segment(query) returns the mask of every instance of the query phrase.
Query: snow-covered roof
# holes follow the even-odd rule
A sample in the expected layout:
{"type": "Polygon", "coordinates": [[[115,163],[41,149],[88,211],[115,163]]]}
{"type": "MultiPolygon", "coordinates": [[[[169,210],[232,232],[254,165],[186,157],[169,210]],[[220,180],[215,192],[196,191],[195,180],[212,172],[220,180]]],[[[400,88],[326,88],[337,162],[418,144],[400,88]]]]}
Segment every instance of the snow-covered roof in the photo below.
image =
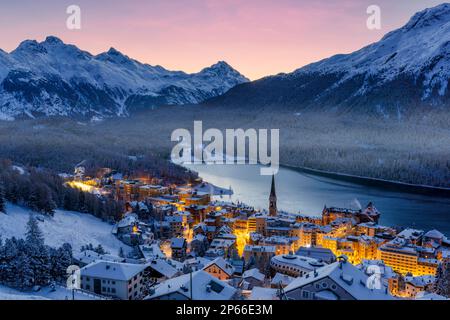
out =
{"type": "Polygon", "coordinates": [[[276,247],[274,246],[265,246],[251,245],[247,245],[244,247],[244,251],[262,252],[276,253],[276,247]]]}
{"type": "Polygon", "coordinates": [[[437,230],[435,229],[427,232],[424,236],[428,238],[437,239],[442,239],[446,236],[437,230]]]}
{"type": "Polygon", "coordinates": [[[145,269],[145,264],[138,264],[120,263],[112,262],[98,261],[81,268],[80,272],[81,276],[85,276],[123,281],[127,281],[132,278],[137,274],[141,272],[145,269]]]}
{"type": "Polygon", "coordinates": [[[227,239],[220,239],[216,238],[211,242],[210,247],[214,249],[221,248],[229,248],[234,245],[235,241],[236,242],[235,240],[227,239]]]}
{"type": "Polygon", "coordinates": [[[315,293],[315,297],[319,299],[326,300],[334,301],[335,300],[339,300],[339,298],[333,291],[329,290],[322,290],[322,291],[315,293]]]}
{"type": "Polygon", "coordinates": [[[176,260],[174,259],[166,259],[167,262],[175,268],[180,271],[182,271],[184,267],[184,263],[176,260]]]}
{"type": "Polygon", "coordinates": [[[172,238],[171,241],[171,248],[175,248],[180,249],[184,247],[186,243],[186,240],[183,238],[172,238]]]}
{"type": "Polygon", "coordinates": [[[187,259],[183,262],[184,264],[184,265],[192,267],[196,271],[202,269],[203,269],[204,266],[210,262],[211,261],[203,257],[196,257],[194,258],[187,259]]]}
{"type": "Polygon", "coordinates": [[[235,235],[231,233],[221,233],[217,235],[216,239],[226,239],[230,240],[234,239],[235,240],[237,238],[236,235],[235,235]]]}
{"type": "Polygon", "coordinates": [[[199,229],[203,229],[201,230],[206,231],[206,224],[204,223],[199,223],[193,227],[194,232],[195,231],[199,229]]]}
{"type": "Polygon", "coordinates": [[[367,206],[362,212],[364,214],[370,216],[375,216],[380,215],[380,213],[371,201],[367,206]]]}
{"type": "Polygon", "coordinates": [[[436,278],[434,276],[430,275],[423,275],[421,276],[415,276],[417,277],[410,276],[406,276],[405,278],[405,282],[410,284],[416,287],[424,287],[426,286],[434,283],[436,278]]]}
{"type": "Polygon", "coordinates": [[[330,249],[317,247],[302,247],[297,250],[296,255],[301,256],[308,257],[328,262],[334,262],[336,258],[332,251],[330,249]]]}
{"type": "Polygon", "coordinates": [[[175,276],[178,272],[179,271],[165,260],[163,259],[155,259],[150,262],[146,264],[146,267],[150,267],[164,276],[168,278],[171,278],[175,276]]]}
{"type": "Polygon", "coordinates": [[[157,189],[155,190],[160,189],[164,189],[164,187],[160,185],[155,185],[148,184],[140,186],[140,189],[150,189],[154,190],[157,189]]]}
{"type": "Polygon", "coordinates": [[[183,220],[182,216],[178,215],[174,215],[176,216],[169,216],[165,217],[165,220],[170,223],[182,223],[183,221],[183,220]]]}
{"type": "Polygon", "coordinates": [[[230,300],[234,295],[237,290],[225,282],[217,279],[206,272],[202,270],[192,273],[192,283],[191,280],[191,274],[185,274],[181,276],[167,280],[156,286],[154,293],[144,299],[156,299],[169,294],[177,293],[183,295],[190,300],[191,295],[193,300],[230,300]],[[191,294],[191,283],[193,284],[191,294]]]}
{"type": "Polygon", "coordinates": [[[192,214],[188,211],[177,211],[173,213],[175,214],[173,215],[185,216],[189,216],[192,214]]]}
{"type": "Polygon", "coordinates": [[[257,268],[253,268],[253,269],[248,270],[243,273],[242,278],[247,278],[251,277],[255,279],[260,281],[264,281],[265,277],[257,268]]]}
{"type": "Polygon", "coordinates": [[[338,261],[315,270],[301,277],[297,278],[288,285],[284,290],[286,294],[294,290],[305,286],[325,278],[329,278],[335,282],[357,300],[389,300],[394,298],[386,292],[388,290],[382,289],[379,290],[367,288],[366,284],[368,277],[360,270],[347,261],[340,262],[338,261]]]}
{"type": "Polygon", "coordinates": [[[235,270],[234,267],[223,258],[221,257],[217,257],[217,258],[213,260],[204,266],[203,270],[207,269],[208,268],[213,265],[215,265],[225,272],[227,274],[230,276],[234,273],[235,270]]]}
{"type": "Polygon", "coordinates": [[[76,260],[85,264],[89,264],[98,261],[123,262],[126,259],[116,256],[109,254],[103,254],[103,255],[91,250],[86,250],[81,252],[73,254],[73,258],[76,260]]]}
{"type": "Polygon", "coordinates": [[[166,257],[164,253],[161,250],[158,244],[152,244],[150,245],[140,245],[139,247],[141,252],[145,259],[152,260],[150,259],[160,258],[164,258],[166,257]]]}
{"type": "Polygon", "coordinates": [[[424,231],[410,228],[407,228],[400,232],[397,236],[400,237],[411,240],[416,239],[420,237],[424,234],[424,231]]]}
{"type": "Polygon", "coordinates": [[[418,293],[417,294],[415,297],[416,300],[449,300],[449,299],[441,295],[439,295],[435,293],[430,293],[423,291],[422,291],[418,293]]]}
{"type": "Polygon", "coordinates": [[[138,216],[132,213],[128,213],[125,217],[118,222],[117,226],[118,228],[122,228],[134,225],[135,224],[138,222],[138,216]]]}
{"type": "Polygon", "coordinates": [[[285,255],[279,255],[272,257],[271,262],[280,264],[290,266],[294,268],[300,268],[300,269],[308,271],[313,270],[316,268],[321,267],[325,265],[325,263],[313,258],[302,256],[300,256],[289,254],[285,255]]]}
{"type": "Polygon", "coordinates": [[[271,285],[279,285],[280,283],[284,286],[286,286],[290,284],[295,278],[284,274],[278,273],[276,273],[271,282],[271,285]]]}
{"type": "Polygon", "coordinates": [[[206,237],[206,236],[202,234],[198,234],[194,236],[192,241],[197,240],[197,241],[201,241],[201,242],[205,241],[206,237]]]}
{"type": "Polygon", "coordinates": [[[409,244],[405,238],[396,238],[380,246],[380,250],[393,251],[402,252],[406,254],[415,255],[417,255],[417,247],[409,244]]]}
{"type": "Polygon", "coordinates": [[[279,300],[278,296],[277,295],[277,289],[268,288],[260,287],[253,287],[252,291],[249,297],[249,300],[279,300]]]}
{"type": "Polygon", "coordinates": [[[224,256],[225,253],[223,249],[217,248],[209,248],[205,253],[205,257],[209,258],[209,257],[213,258],[221,256],[224,256]]]}
{"type": "Polygon", "coordinates": [[[282,244],[289,245],[291,242],[292,244],[292,239],[288,237],[280,236],[270,236],[272,237],[267,237],[262,240],[263,243],[266,244],[282,244]]]}

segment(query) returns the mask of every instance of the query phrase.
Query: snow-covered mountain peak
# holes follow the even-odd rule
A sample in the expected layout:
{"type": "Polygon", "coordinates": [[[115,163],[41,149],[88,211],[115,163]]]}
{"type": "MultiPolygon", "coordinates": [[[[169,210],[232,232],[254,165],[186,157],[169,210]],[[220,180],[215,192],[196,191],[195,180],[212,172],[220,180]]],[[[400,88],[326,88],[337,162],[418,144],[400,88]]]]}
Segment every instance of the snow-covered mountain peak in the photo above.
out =
{"type": "Polygon", "coordinates": [[[28,40],[24,41],[12,53],[0,52],[0,115],[11,117],[22,115],[74,115],[99,116],[126,115],[130,110],[170,104],[195,104],[223,93],[236,85],[248,80],[225,62],[220,62],[197,73],[190,74],[180,71],[169,71],[160,66],[152,66],[133,59],[113,48],[105,52],[95,56],[73,45],[65,43],[57,37],[49,36],[44,41],[28,40]]]}
{"type": "Polygon", "coordinates": [[[47,53],[47,52],[44,46],[40,43],[39,43],[35,40],[23,40],[15,50],[10,53],[13,55],[15,55],[23,53],[30,53],[34,54],[43,53],[47,53]]]}
{"type": "Polygon", "coordinates": [[[419,106],[424,108],[447,108],[450,104],[450,4],[446,3],[417,13],[402,27],[389,33],[379,41],[349,54],[339,54],[298,69],[291,73],[272,76],[257,81],[248,86],[242,85],[210,103],[234,105],[284,105],[299,108],[315,108],[319,106],[324,109],[344,111],[353,110],[376,113],[385,116],[389,114],[399,118],[419,106]]]}
{"type": "Polygon", "coordinates": [[[235,69],[230,66],[229,64],[224,61],[218,61],[218,62],[214,64],[209,67],[203,69],[201,72],[206,71],[214,70],[215,71],[223,73],[235,72],[235,69]]]}
{"type": "Polygon", "coordinates": [[[234,70],[227,62],[223,61],[218,61],[218,62],[214,64],[209,67],[210,69],[225,70],[225,71],[234,70]]]}
{"type": "Polygon", "coordinates": [[[439,24],[443,22],[450,22],[450,3],[444,3],[432,8],[428,8],[415,14],[410,20],[402,29],[409,31],[413,29],[423,28],[427,27],[431,27],[437,23],[439,24]]]}
{"type": "Polygon", "coordinates": [[[208,67],[203,69],[198,74],[207,77],[223,77],[240,81],[241,82],[248,82],[249,80],[245,77],[243,76],[225,61],[220,61],[208,67]]]}
{"type": "Polygon", "coordinates": [[[316,73],[342,73],[347,75],[343,80],[359,75],[377,76],[380,81],[387,81],[397,77],[402,73],[412,75],[417,78],[425,69],[429,73],[427,77],[432,77],[437,72],[450,71],[450,54],[449,50],[450,36],[450,4],[443,4],[436,7],[427,9],[415,14],[405,26],[389,33],[378,42],[372,44],[350,54],[340,54],[296,70],[293,74],[316,73]],[[434,60],[437,56],[439,61],[434,60]]]}
{"type": "Polygon", "coordinates": [[[49,36],[45,39],[44,43],[52,45],[64,44],[64,42],[62,40],[55,36],[49,36]]]}
{"type": "Polygon", "coordinates": [[[112,47],[107,51],[96,56],[96,59],[104,61],[108,61],[114,63],[123,64],[132,62],[132,59],[125,55],[119,51],[112,47]]]}

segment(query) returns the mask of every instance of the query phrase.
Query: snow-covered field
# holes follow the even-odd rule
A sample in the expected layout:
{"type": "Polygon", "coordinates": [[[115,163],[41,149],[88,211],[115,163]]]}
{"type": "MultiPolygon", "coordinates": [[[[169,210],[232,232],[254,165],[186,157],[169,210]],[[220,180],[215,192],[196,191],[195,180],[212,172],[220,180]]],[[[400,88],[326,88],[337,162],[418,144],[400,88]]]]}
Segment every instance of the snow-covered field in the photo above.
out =
{"type": "MultiPolygon", "coordinates": [[[[121,246],[126,254],[132,249],[117,239],[111,234],[112,226],[91,215],[75,212],[60,210],[56,210],[54,217],[43,217],[43,221],[39,221],[39,225],[45,237],[45,243],[56,248],[67,242],[72,245],[74,253],[80,252],[81,246],[91,243],[95,246],[101,244],[106,251],[114,255],[118,253],[121,246]]],[[[7,203],[7,214],[0,213],[0,237],[4,239],[14,236],[19,238],[24,237],[27,222],[29,218],[30,210],[25,208],[7,203]]]]}
{"type": "MultiPolygon", "coordinates": [[[[72,300],[72,291],[58,285],[53,292],[49,287],[43,288],[37,292],[23,292],[10,288],[0,285],[0,300],[72,300]]],[[[74,296],[75,300],[94,300],[99,298],[94,295],[91,295],[86,293],[78,292],[76,291],[74,296]]]]}

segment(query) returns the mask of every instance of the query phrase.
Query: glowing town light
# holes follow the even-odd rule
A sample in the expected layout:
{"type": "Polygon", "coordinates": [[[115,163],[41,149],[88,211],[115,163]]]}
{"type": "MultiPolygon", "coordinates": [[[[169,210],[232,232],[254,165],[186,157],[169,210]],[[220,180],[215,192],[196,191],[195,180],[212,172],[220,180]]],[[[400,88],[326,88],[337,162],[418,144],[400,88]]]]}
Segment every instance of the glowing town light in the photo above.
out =
{"type": "Polygon", "coordinates": [[[67,183],[71,188],[79,189],[84,192],[93,192],[96,188],[90,185],[77,181],[71,181],[67,183]]]}

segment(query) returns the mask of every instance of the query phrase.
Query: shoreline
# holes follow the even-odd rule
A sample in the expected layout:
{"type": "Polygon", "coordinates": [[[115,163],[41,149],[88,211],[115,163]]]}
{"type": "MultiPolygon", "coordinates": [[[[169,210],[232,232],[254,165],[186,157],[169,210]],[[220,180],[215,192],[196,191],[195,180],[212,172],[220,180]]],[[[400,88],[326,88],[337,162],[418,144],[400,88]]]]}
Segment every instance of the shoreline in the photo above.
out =
{"type": "Polygon", "coordinates": [[[450,188],[432,187],[434,186],[410,184],[397,181],[387,180],[353,175],[341,173],[325,171],[321,170],[304,167],[300,167],[288,165],[279,165],[281,167],[295,171],[314,175],[357,184],[367,186],[369,186],[386,189],[399,192],[441,197],[450,197],[450,188]]]}
{"type": "Polygon", "coordinates": [[[290,165],[280,164],[280,167],[294,171],[332,179],[340,181],[344,181],[364,186],[374,187],[386,190],[404,193],[416,194],[434,197],[450,197],[450,188],[439,187],[435,187],[427,185],[411,184],[398,181],[367,177],[335,172],[328,171],[310,168],[290,165]]]}

